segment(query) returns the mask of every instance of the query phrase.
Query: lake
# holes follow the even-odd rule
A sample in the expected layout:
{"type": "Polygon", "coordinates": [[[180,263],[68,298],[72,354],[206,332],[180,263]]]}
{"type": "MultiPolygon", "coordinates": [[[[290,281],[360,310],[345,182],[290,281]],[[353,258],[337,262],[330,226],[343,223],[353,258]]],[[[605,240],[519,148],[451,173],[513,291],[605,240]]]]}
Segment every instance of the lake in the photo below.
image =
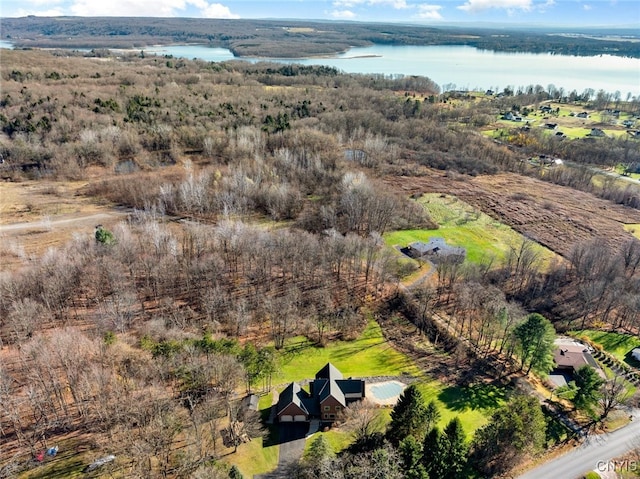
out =
{"type": "MultiPolygon", "coordinates": [[[[604,55],[592,57],[523,53],[501,53],[477,49],[469,46],[397,46],[375,45],[370,47],[353,48],[346,52],[329,58],[284,59],[260,58],[238,58],[249,62],[270,61],[285,63],[298,63],[306,65],[328,65],[348,73],[379,73],[387,75],[401,74],[427,76],[446,90],[463,89],[502,91],[507,86],[514,88],[531,85],[542,85],[545,89],[551,84],[568,92],[575,90],[580,93],[589,88],[613,93],[619,90],[624,100],[628,92],[635,96],[640,95],[640,59],[604,55]]],[[[223,61],[235,59],[230,51],[222,48],[209,48],[202,45],[147,47],[146,52],[186,58],[197,58],[208,61],[223,61]]]]}
{"type": "MultiPolygon", "coordinates": [[[[488,90],[501,91],[506,87],[516,88],[531,85],[540,85],[546,89],[551,84],[564,89],[566,93],[575,90],[580,93],[589,88],[614,93],[618,90],[624,100],[629,92],[633,96],[640,96],[640,59],[602,55],[593,57],[524,53],[504,53],[481,50],[467,46],[399,46],[375,45],[370,47],[354,48],[332,57],[296,59],[250,58],[237,58],[248,62],[269,61],[283,63],[298,63],[306,65],[327,65],[348,73],[378,73],[388,75],[417,75],[429,77],[444,90],[488,90]]],[[[236,59],[229,50],[222,48],[212,48],[202,45],[173,45],[144,48],[144,52],[156,54],[218,62],[236,59]]],[[[0,48],[11,48],[10,42],[0,42],[0,48]]]]}

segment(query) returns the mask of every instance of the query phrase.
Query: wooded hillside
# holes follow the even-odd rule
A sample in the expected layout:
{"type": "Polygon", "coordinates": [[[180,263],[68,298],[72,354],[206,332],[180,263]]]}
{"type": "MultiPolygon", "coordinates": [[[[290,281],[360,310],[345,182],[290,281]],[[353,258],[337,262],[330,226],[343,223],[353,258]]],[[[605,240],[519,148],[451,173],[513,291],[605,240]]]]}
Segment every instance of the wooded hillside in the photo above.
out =
{"type": "MultiPolygon", "coordinates": [[[[518,373],[515,331],[531,312],[545,313],[558,329],[604,324],[636,333],[640,325],[640,242],[622,228],[624,223],[640,223],[639,187],[630,183],[596,182],[593,169],[640,162],[640,143],[629,136],[564,140],[536,131],[514,130],[500,142],[478,132],[493,128],[505,108],[536,109],[543,101],[572,102],[593,110],[597,101],[613,103],[611,96],[571,97],[536,86],[503,95],[441,93],[429,78],[341,74],[330,68],[243,62],[215,63],[133,54],[3,51],[0,153],[1,194],[13,186],[47,185],[44,194],[55,197],[72,190],[79,201],[126,209],[123,222],[112,218],[95,229],[80,223],[71,239],[42,245],[32,256],[21,252],[21,243],[37,243],[46,232],[2,232],[0,289],[0,437],[0,467],[12,474],[51,439],[79,434],[96,451],[117,450],[126,477],[212,477],[215,462],[230,450],[222,446],[219,431],[235,421],[237,435],[262,436],[257,416],[238,412],[236,399],[249,389],[268,388],[290,338],[305,336],[320,347],[333,340],[355,338],[370,320],[406,318],[412,321],[457,361],[469,349],[470,364],[490,364],[493,356],[504,355],[506,373],[518,373]],[[487,257],[475,262],[441,262],[432,269],[384,244],[385,232],[439,228],[421,194],[431,192],[457,196],[525,235],[503,258],[487,257]],[[547,167],[528,161],[535,153],[572,159],[570,165],[547,167]],[[544,263],[532,244],[539,240],[559,256],[544,263]],[[432,271],[409,290],[399,284],[415,271],[432,271]]],[[[9,202],[1,206],[24,221],[39,219],[37,201],[23,207],[9,202]]],[[[638,101],[618,101],[618,108],[630,116],[638,115],[638,101]]],[[[1,226],[18,221],[3,214],[1,226]]],[[[459,223],[474,219],[470,212],[459,223]]]]}

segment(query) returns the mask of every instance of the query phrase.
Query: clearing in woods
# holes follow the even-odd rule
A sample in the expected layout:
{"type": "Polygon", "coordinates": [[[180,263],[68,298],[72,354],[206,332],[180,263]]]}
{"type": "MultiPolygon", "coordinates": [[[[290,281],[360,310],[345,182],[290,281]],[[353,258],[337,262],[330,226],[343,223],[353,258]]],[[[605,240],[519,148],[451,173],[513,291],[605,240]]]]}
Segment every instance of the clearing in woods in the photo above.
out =
{"type": "Polygon", "coordinates": [[[640,211],[604,200],[587,193],[524,176],[510,173],[472,177],[467,176],[449,177],[442,171],[431,170],[427,176],[413,177],[386,176],[385,183],[408,195],[424,193],[444,193],[458,198],[566,258],[575,244],[596,238],[604,238],[611,247],[619,246],[632,237],[624,226],[640,223],[640,211]]]}

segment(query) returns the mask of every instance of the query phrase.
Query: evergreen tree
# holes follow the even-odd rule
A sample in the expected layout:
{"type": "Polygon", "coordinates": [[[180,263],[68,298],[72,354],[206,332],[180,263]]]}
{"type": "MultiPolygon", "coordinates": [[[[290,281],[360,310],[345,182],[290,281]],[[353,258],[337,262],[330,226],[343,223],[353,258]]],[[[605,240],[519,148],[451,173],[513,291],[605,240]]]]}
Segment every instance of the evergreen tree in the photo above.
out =
{"type": "Polygon", "coordinates": [[[514,331],[521,361],[521,370],[526,370],[526,374],[533,370],[542,375],[547,375],[552,368],[554,363],[553,356],[555,336],[556,336],[554,327],[548,319],[537,313],[533,313],[528,316],[526,321],[517,326],[514,331]]]}
{"type": "Polygon", "coordinates": [[[467,461],[468,448],[466,443],[466,439],[462,424],[458,417],[454,417],[447,425],[444,431],[445,447],[445,453],[444,462],[446,465],[446,470],[443,476],[446,479],[456,479],[460,477],[466,465],[467,461]]]}
{"type": "Polygon", "coordinates": [[[441,478],[445,475],[446,467],[445,459],[446,453],[446,439],[441,432],[439,428],[433,427],[429,433],[425,437],[423,444],[423,464],[430,478],[441,478]]]}
{"type": "Polygon", "coordinates": [[[422,446],[413,436],[409,436],[402,440],[399,446],[399,452],[402,463],[405,479],[428,479],[428,475],[424,466],[422,463],[422,446]]]}
{"type": "Polygon", "coordinates": [[[243,479],[244,476],[242,475],[240,471],[235,464],[230,468],[229,473],[229,479],[243,479]]]}
{"type": "Polygon", "coordinates": [[[112,233],[101,225],[97,225],[95,232],[95,237],[96,241],[102,244],[107,245],[111,245],[115,243],[115,239],[112,233]]]}
{"type": "Polygon", "coordinates": [[[309,448],[304,457],[301,466],[307,473],[306,477],[324,477],[332,467],[332,460],[334,457],[334,453],[324,434],[319,434],[311,443],[309,448]]]}
{"type": "Polygon", "coordinates": [[[594,407],[598,402],[601,396],[600,390],[605,381],[600,377],[594,368],[588,365],[584,365],[576,371],[574,378],[576,389],[575,395],[573,399],[574,406],[578,409],[588,412],[592,412],[594,407]]]}
{"type": "Polygon", "coordinates": [[[507,404],[494,412],[488,424],[476,431],[472,447],[472,456],[475,466],[485,473],[498,475],[517,464],[525,454],[536,454],[543,448],[546,436],[546,422],[540,405],[535,397],[523,396],[516,396],[507,404]]]}
{"type": "Polygon", "coordinates": [[[426,408],[425,417],[425,426],[424,430],[425,432],[431,429],[440,419],[441,415],[436,403],[432,400],[431,402],[427,404],[426,408]]]}
{"type": "Polygon", "coordinates": [[[391,414],[391,421],[387,433],[388,440],[396,447],[404,438],[410,435],[421,441],[428,427],[427,420],[427,409],[422,395],[415,385],[411,385],[404,390],[399,399],[391,414]]]}

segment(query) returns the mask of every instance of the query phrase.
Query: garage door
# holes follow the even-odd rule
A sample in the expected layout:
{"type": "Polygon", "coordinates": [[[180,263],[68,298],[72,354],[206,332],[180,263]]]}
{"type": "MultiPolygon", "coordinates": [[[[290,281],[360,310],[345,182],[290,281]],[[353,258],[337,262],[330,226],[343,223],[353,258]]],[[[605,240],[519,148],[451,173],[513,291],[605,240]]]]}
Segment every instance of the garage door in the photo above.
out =
{"type": "Polygon", "coordinates": [[[302,422],[306,421],[306,416],[304,415],[295,415],[294,417],[294,421],[297,422],[302,422]]]}
{"type": "Polygon", "coordinates": [[[282,415],[280,418],[280,422],[292,422],[293,420],[293,416],[289,415],[282,415]]]}

